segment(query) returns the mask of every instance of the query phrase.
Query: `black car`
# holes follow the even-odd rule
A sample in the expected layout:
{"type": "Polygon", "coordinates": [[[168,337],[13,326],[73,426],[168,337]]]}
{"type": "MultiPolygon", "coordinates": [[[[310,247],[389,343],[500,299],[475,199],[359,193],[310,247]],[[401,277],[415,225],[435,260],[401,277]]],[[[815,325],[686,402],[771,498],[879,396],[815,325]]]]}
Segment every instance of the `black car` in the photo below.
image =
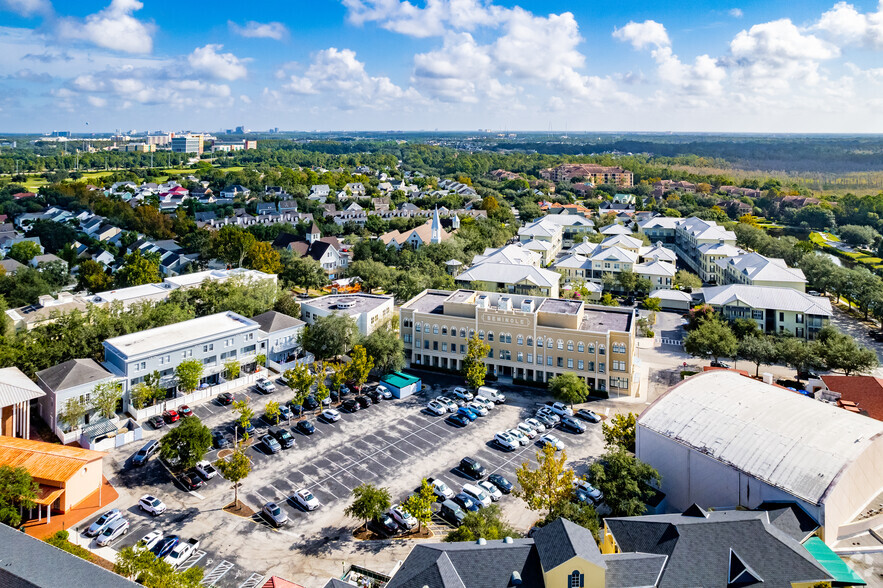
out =
{"type": "Polygon", "coordinates": [[[212,431],[213,448],[222,449],[230,446],[231,444],[230,440],[223,432],[219,431],[212,431]]]}
{"type": "Polygon", "coordinates": [[[456,427],[466,427],[470,422],[468,418],[461,414],[450,414],[444,421],[456,427]]]}
{"type": "Polygon", "coordinates": [[[875,341],[879,341],[883,340],[883,331],[879,330],[869,330],[868,332],[868,336],[875,341]]]}
{"type": "Polygon", "coordinates": [[[223,406],[227,406],[233,403],[234,397],[232,393],[228,392],[224,392],[219,394],[216,399],[219,404],[223,406]]]}
{"type": "Polygon", "coordinates": [[[370,398],[364,395],[355,398],[356,401],[361,409],[365,409],[371,406],[372,403],[370,398]]]}
{"type": "Polygon", "coordinates": [[[374,388],[370,388],[364,392],[364,396],[368,397],[375,404],[380,403],[383,397],[381,393],[374,388]]]}
{"type": "Polygon", "coordinates": [[[316,409],[319,407],[319,403],[314,396],[310,395],[305,399],[303,405],[303,409],[311,411],[316,409]]]}
{"type": "Polygon", "coordinates": [[[585,425],[580,421],[576,420],[574,417],[562,416],[559,427],[563,430],[576,434],[580,434],[585,433],[586,429],[585,425]]]}
{"type": "Polygon", "coordinates": [[[575,414],[575,416],[586,421],[593,423],[599,423],[601,420],[600,416],[593,411],[589,409],[579,409],[575,414]]]}
{"type": "Polygon", "coordinates": [[[470,457],[466,457],[460,460],[459,469],[464,475],[478,481],[485,475],[485,469],[478,461],[470,457]]]}
{"type": "Polygon", "coordinates": [[[160,415],[155,415],[148,419],[149,424],[155,429],[160,429],[166,425],[165,421],[160,415]]]}
{"type": "Polygon", "coordinates": [[[197,490],[203,486],[205,482],[195,470],[189,470],[179,478],[182,485],[186,490],[191,491],[197,490]]]}
{"type": "Polygon", "coordinates": [[[730,365],[726,363],[718,361],[712,361],[710,365],[712,366],[710,367],[729,369],[730,365]]]}
{"type": "Polygon", "coordinates": [[[513,488],[513,485],[510,481],[500,474],[494,473],[496,474],[492,474],[488,477],[488,481],[498,488],[503,494],[510,494],[513,488]]]}
{"type": "Polygon", "coordinates": [[[137,467],[145,464],[153,454],[159,450],[159,440],[151,440],[146,443],[134,456],[132,460],[132,465],[137,467]]]}
{"type": "Polygon", "coordinates": [[[381,534],[387,536],[392,536],[398,533],[399,527],[397,523],[393,520],[391,516],[387,514],[383,514],[379,518],[372,521],[373,525],[372,526],[381,534]]]}
{"type": "Polygon", "coordinates": [[[303,420],[296,423],[295,427],[299,432],[305,435],[310,435],[314,433],[315,429],[314,425],[308,420],[303,420]]]}
{"type": "Polygon", "coordinates": [[[269,427],[269,434],[276,439],[276,440],[283,449],[287,449],[293,446],[295,442],[294,438],[288,430],[277,426],[269,427]]]}
{"type": "Polygon", "coordinates": [[[338,392],[336,391],[330,391],[329,393],[329,397],[332,402],[335,403],[340,401],[340,396],[338,392]]]}
{"type": "Polygon", "coordinates": [[[469,512],[477,512],[481,508],[475,499],[469,496],[464,493],[458,493],[452,500],[461,507],[464,511],[469,512]]]}
{"type": "Polygon", "coordinates": [[[342,410],[352,413],[357,412],[361,408],[358,402],[354,399],[348,399],[342,403],[342,410]]]}

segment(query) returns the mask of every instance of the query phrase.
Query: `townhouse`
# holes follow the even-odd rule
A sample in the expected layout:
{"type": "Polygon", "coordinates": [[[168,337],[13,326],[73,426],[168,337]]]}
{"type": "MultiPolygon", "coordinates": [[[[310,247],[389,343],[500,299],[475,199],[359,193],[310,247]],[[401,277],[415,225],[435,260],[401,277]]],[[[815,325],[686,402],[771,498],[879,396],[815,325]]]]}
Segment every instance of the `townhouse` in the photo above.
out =
{"type": "Polygon", "coordinates": [[[806,278],[802,271],[798,268],[790,268],[783,259],[766,257],[755,252],[743,252],[743,254],[715,260],[718,284],[742,284],[747,285],[791,288],[800,292],[805,292],[806,278]]]}

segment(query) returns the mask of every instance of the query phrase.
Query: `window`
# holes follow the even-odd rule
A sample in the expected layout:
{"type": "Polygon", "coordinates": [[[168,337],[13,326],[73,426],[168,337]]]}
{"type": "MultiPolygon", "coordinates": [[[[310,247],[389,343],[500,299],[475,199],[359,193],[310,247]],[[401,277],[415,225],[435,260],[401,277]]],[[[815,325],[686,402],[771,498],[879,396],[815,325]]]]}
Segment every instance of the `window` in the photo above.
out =
{"type": "Polygon", "coordinates": [[[212,365],[216,363],[216,356],[211,356],[203,359],[203,364],[206,365],[212,365]]]}
{"type": "Polygon", "coordinates": [[[590,343],[588,344],[587,353],[592,354],[596,353],[595,352],[595,345],[594,343],[590,343]]]}
{"type": "Polygon", "coordinates": [[[244,355],[251,353],[252,353],[256,350],[256,346],[255,345],[251,345],[249,346],[243,347],[240,352],[244,355]]]}
{"type": "Polygon", "coordinates": [[[542,354],[538,354],[537,357],[537,362],[535,362],[539,365],[542,365],[544,360],[544,356],[542,354]]]}
{"type": "Polygon", "coordinates": [[[800,313],[798,313],[795,315],[796,323],[799,324],[803,324],[804,322],[804,315],[800,313]]]}
{"type": "Polygon", "coordinates": [[[520,346],[521,345],[523,345],[523,337],[522,335],[518,335],[516,339],[516,344],[520,346]]]}
{"type": "Polygon", "coordinates": [[[779,320],[780,322],[784,322],[784,312],[779,312],[779,320]]]}
{"type": "Polygon", "coordinates": [[[487,334],[487,341],[489,342],[493,342],[494,340],[494,333],[489,331],[487,334]]]}
{"type": "Polygon", "coordinates": [[[532,353],[528,353],[527,356],[527,363],[533,363],[533,355],[532,353]]]}
{"type": "Polygon", "coordinates": [[[134,365],[135,371],[141,371],[146,369],[146,363],[147,362],[144,361],[137,363],[134,365]]]}
{"type": "Polygon", "coordinates": [[[544,343],[544,339],[542,337],[538,337],[536,341],[536,346],[539,347],[543,347],[544,343]]]}
{"type": "Polygon", "coordinates": [[[248,333],[245,338],[246,341],[250,341],[254,339],[254,333],[248,333]]]}
{"type": "Polygon", "coordinates": [[[578,342],[577,347],[577,351],[580,352],[584,352],[585,348],[584,343],[582,342],[578,342]]]}
{"type": "Polygon", "coordinates": [[[599,362],[598,365],[598,373],[605,373],[605,363],[601,362],[599,362]]]}
{"type": "Polygon", "coordinates": [[[584,361],[582,360],[578,360],[577,363],[577,369],[582,371],[583,369],[584,371],[584,361]]]}
{"type": "Polygon", "coordinates": [[[439,329],[438,325],[433,325],[433,334],[437,334],[439,333],[439,329]]]}
{"type": "Polygon", "coordinates": [[[764,318],[764,314],[763,310],[752,310],[752,318],[755,320],[763,320],[764,318]]]}
{"type": "Polygon", "coordinates": [[[569,358],[567,360],[567,367],[571,369],[573,368],[573,359],[569,358]]]}
{"type": "Polygon", "coordinates": [[[432,331],[430,331],[430,326],[428,323],[424,323],[424,332],[428,334],[432,331]]]}
{"type": "Polygon", "coordinates": [[[599,355],[605,355],[606,351],[605,350],[605,345],[601,344],[602,345],[599,345],[598,351],[599,355]]]}
{"type": "Polygon", "coordinates": [[[480,340],[484,340],[484,331],[480,330],[478,336],[478,337],[480,340]]]}
{"type": "Polygon", "coordinates": [[[557,367],[563,367],[563,358],[559,356],[558,358],[557,356],[557,367]]]}
{"type": "Polygon", "coordinates": [[[208,344],[203,346],[203,352],[205,353],[213,351],[213,344],[208,344]]]}
{"type": "Polygon", "coordinates": [[[403,341],[407,343],[413,342],[412,341],[412,335],[407,333],[403,334],[403,341]]]}
{"type": "Polygon", "coordinates": [[[625,371],[626,369],[626,361],[614,360],[611,363],[611,369],[615,371],[625,371]]]}
{"type": "Polygon", "coordinates": [[[461,328],[460,331],[460,337],[462,338],[466,338],[466,332],[465,328],[461,328]]]}
{"type": "Polygon", "coordinates": [[[166,355],[164,356],[160,356],[159,360],[159,364],[161,365],[165,365],[166,363],[170,363],[170,355],[166,355]]]}
{"type": "Polygon", "coordinates": [[[429,342],[428,340],[424,340],[423,342],[424,346],[424,349],[429,349],[429,342]]]}
{"type": "Polygon", "coordinates": [[[559,339],[557,341],[557,349],[559,350],[563,350],[563,346],[564,344],[563,340],[559,339]]]}
{"type": "Polygon", "coordinates": [[[573,341],[568,341],[567,344],[567,350],[569,351],[573,351],[574,349],[574,345],[573,341]]]}
{"type": "Polygon", "coordinates": [[[804,328],[798,326],[795,330],[795,336],[799,338],[804,338],[804,328]]]}
{"type": "Polygon", "coordinates": [[[462,344],[460,346],[460,352],[461,354],[465,354],[466,352],[466,345],[462,344]]]}
{"type": "Polygon", "coordinates": [[[438,342],[439,341],[433,341],[433,350],[437,351],[439,349],[438,342]]]}
{"type": "Polygon", "coordinates": [[[446,326],[442,326],[441,329],[441,334],[446,336],[448,331],[446,326]]]}
{"type": "Polygon", "coordinates": [[[507,333],[506,336],[506,343],[511,344],[512,342],[512,338],[511,333],[507,333]]]}
{"type": "MultiPolygon", "coordinates": [[[[457,328],[453,326],[451,328],[450,326],[450,331],[451,337],[456,338],[457,336],[457,328]]],[[[462,334],[465,335],[465,332],[462,334]]]]}
{"type": "Polygon", "coordinates": [[[532,337],[528,336],[526,340],[526,344],[527,346],[531,346],[533,345],[533,341],[532,337]]]}
{"type": "Polygon", "coordinates": [[[579,572],[578,570],[574,570],[568,577],[568,588],[584,588],[584,575],[579,572]]]}
{"type": "Polygon", "coordinates": [[[547,364],[548,366],[552,366],[553,364],[553,359],[555,359],[551,356],[547,356],[546,358],[547,360],[547,364]]]}
{"type": "Polygon", "coordinates": [[[494,357],[493,353],[493,349],[491,348],[488,353],[487,357],[492,359],[494,357]]]}
{"type": "Polygon", "coordinates": [[[524,361],[523,352],[518,352],[516,357],[517,361],[518,362],[520,363],[524,361]]]}
{"type": "Polygon", "coordinates": [[[182,358],[188,358],[192,357],[192,349],[182,352],[182,358]]]}
{"type": "Polygon", "coordinates": [[[613,388],[628,389],[628,378],[620,378],[616,377],[614,378],[610,378],[610,386],[613,388]]]}
{"type": "Polygon", "coordinates": [[[224,345],[226,347],[232,346],[234,343],[234,338],[229,338],[225,340],[224,345]]]}
{"type": "Polygon", "coordinates": [[[447,352],[448,350],[448,343],[444,342],[442,344],[442,350],[443,352],[447,352]]]}
{"type": "Polygon", "coordinates": [[[419,323],[418,322],[415,326],[415,331],[418,333],[422,332],[421,331],[421,324],[419,323]]]}
{"type": "Polygon", "coordinates": [[[471,339],[474,337],[475,333],[474,329],[470,329],[469,332],[469,338],[471,339]]]}

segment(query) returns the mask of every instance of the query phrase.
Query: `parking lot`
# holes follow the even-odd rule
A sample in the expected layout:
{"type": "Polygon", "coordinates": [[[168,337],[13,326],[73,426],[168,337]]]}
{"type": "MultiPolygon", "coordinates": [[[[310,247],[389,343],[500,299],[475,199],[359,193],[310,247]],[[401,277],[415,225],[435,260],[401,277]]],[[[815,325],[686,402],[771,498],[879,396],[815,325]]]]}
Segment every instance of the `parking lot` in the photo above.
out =
{"type": "MultiPolygon", "coordinates": [[[[508,401],[464,428],[456,428],[423,410],[427,400],[441,392],[440,384],[417,396],[401,400],[386,400],[353,414],[341,413],[341,420],[330,424],[309,416],[317,430],[309,437],[292,428],[296,445],[273,455],[257,440],[267,429],[260,417],[267,401],[287,402],[294,394],[279,384],[277,391],[265,396],[252,388],[236,393],[237,399],[248,398],[256,417],[253,421],[258,430],[246,452],[253,464],[252,472],[243,482],[238,497],[257,512],[266,501],[277,501],[289,517],[289,524],[276,530],[259,515],[247,520],[221,511],[234,498],[231,485],[217,477],[195,492],[187,492],[175,484],[159,460],[154,458],[143,468],[131,468],[128,462],[139,446],[124,447],[111,455],[123,502],[134,506],[141,494],[154,494],[167,503],[169,511],[155,519],[141,514],[135,506],[127,517],[133,523],[131,532],[114,547],[132,544],[153,528],[201,540],[202,557],[189,563],[205,567],[208,585],[245,587],[271,571],[308,586],[325,584],[318,579],[340,572],[341,559],[387,572],[401,556],[402,549],[358,550],[354,559],[351,532],[359,523],[342,514],[354,487],[366,482],[389,488],[394,501],[404,500],[425,476],[443,480],[456,493],[468,481],[455,469],[462,457],[471,456],[483,464],[488,473],[500,473],[515,483],[515,469],[525,461],[534,462],[538,447],[533,443],[506,454],[490,444],[495,432],[512,427],[535,411],[539,399],[533,392],[504,390],[508,401]],[[299,488],[308,488],[322,504],[317,510],[308,513],[287,499],[299,488]]],[[[589,425],[586,434],[576,435],[557,430],[553,433],[565,443],[569,459],[580,474],[603,449],[600,425],[589,425]]],[[[214,401],[190,408],[209,427],[232,436],[236,414],[214,401]]],[[[511,495],[501,498],[502,510],[513,525],[525,531],[537,516],[511,495]]],[[[168,426],[147,436],[159,437],[168,426]]],[[[431,527],[443,532],[438,520],[431,527]]],[[[216,459],[215,449],[206,458],[216,459]]]]}

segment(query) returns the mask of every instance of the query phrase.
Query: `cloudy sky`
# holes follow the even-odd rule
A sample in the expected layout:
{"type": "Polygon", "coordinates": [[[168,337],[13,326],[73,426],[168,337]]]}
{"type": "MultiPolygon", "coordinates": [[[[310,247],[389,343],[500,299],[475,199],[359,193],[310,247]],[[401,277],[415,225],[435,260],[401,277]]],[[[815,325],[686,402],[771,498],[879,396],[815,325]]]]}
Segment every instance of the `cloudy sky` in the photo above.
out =
{"type": "Polygon", "coordinates": [[[811,0],[722,0],[600,2],[593,0],[214,0],[210,2],[151,0],[0,0],[0,132],[33,132],[60,129],[78,132],[124,129],[218,129],[242,124],[253,129],[318,130],[471,130],[479,128],[530,130],[805,132],[883,132],[883,1],[838,2],[811,0]]]}

